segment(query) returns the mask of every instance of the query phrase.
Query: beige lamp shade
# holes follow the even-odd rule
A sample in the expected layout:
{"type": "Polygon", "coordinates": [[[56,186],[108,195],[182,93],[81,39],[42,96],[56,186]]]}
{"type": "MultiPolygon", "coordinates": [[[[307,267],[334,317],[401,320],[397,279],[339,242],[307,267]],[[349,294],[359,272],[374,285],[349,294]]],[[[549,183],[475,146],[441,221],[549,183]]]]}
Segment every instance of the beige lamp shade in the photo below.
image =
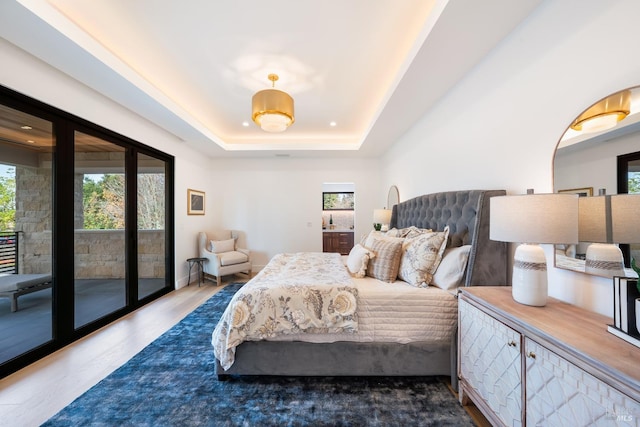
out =
{"type": "Polygon", "coordinates": [[[611,196],[605,196],[583,197],[579,197],[579,220],[578,224],[579,232],[579,242],[605,243],[613,243],[612,234],[611,209],[611,196]]]}
{"type": "Polygon", "coordinates": [[[620,194],[611,196],[612,240],[617,243],[630,243],[628,244],[640,243],[640,194],[620,194]]]}
{"type": "Polygon", "coordinates": [[[491,214],[490,221],[490,239],[498,241],[525,243],[578,243],[578,196],[573,194],[553,194],[535,194],[502,196],[492,197],[490,201],[491,214]]]}
{"type": "Polygon", "coordinates": [[[376,209],[374,210],[373,219],[373,223],[380,224],[388,224],[390,223],[392,211],[388,209],[376,209]]]}

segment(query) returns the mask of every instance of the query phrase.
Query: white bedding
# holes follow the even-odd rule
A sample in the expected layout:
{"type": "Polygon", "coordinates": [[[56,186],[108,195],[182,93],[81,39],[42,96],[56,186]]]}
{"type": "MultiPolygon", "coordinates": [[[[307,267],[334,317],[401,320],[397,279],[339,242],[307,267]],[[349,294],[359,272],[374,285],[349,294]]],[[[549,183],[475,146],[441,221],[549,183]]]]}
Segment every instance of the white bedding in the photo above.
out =
{"type": "Polygon", "coordinates": [[[329,343],[339,341],[400,343],[421,342],[450,342],[457,324],[457,299],[454,291],[447,291],[433,286],[417,287],[402,281],[390,283],[369,277],[350,278],[346,267],[335,254],[315,253],[279,254],[256,276],[235,295],[212,334],[214,353],[225,371],[234,363],[235,348],[244,341],[302,341],[316,343],[329,343]]]}
{"type": "Polygon", "coordinates": [[[449,342],[457,324],[457,299],[454,291],[445,291],[436,287],[418,288],[401,281],[386,283],[370,277],[353,280],[358,290],[358,333],[316,334],[294,334],[270,338],[271,341],[303,341],[317,343],[327,343],[339,341],[406,343],[422,341],[442,341],[449,342]]]}

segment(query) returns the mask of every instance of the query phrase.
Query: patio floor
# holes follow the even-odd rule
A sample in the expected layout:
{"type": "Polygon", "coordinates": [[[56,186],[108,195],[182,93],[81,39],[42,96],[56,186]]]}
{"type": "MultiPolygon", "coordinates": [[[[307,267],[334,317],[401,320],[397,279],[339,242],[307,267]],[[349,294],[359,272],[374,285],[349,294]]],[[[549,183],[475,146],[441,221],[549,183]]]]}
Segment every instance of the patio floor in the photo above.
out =
{"type": "MultiPolygon", "coordinates": [[[[10,298],[0,298],[0,364],[17,356],[50,340],[52,335],[51,316],[51,303],[52,289],[44,289],[18,298],[18,311],[11,312],[10,298]]],[[[120,308],[125,305],[125,289],[124,280],[94,279],[76,280],[75,295],[76,300],[75,315],[75,326],[79,327],[99,318],[120,308]]],[[[164,287],[164,279],[141,279],[139,283],[140,298],[150,294],[164,287]]]]}

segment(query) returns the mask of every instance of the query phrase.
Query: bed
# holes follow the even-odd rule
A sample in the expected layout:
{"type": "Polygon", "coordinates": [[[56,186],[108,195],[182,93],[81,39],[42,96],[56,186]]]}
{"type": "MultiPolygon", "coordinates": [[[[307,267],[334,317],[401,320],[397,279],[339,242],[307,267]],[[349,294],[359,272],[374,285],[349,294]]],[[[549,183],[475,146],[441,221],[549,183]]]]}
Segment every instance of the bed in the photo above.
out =
{"type": "MultiPolygon", "coordinates": [[[[338,279],[337,286],[355,296],[360,317],[359,330],[354,334],[348,322],[337,325],[343,328],[328,334],[294,334],[261,340],[247,340],[235,345],[232,364],[222,355],[216,358],[215,371],[221,381],[231,375],[339,376],[416,376],[451,375],[452,385],[457,386],[456,359],[457,298],[455,290],[444,291],[433,287],[419,288],[399,281],[392,284],[367,277],[353,280],[355,289],[340,287],[344,283],[338,279]],[[437,296],[430,301],[433,306],[446,306],[445,331],[418,338],[429,326],[413,322],[427,310],[417,305],[412,313],[403,313],[405,322],[411,324],[417,336],[407,340],[395,340],[378,332],[362,340],[369,319],[363,313],[377,313],[378,306],[392,316],[400,305],[413,301],[417,290],[437,296]],[[382,288],[391,289],[404,296],[396,306],[386,306],[384,301],[371,300],[382,288]]],[[[400,203],[393,207],[390,229],[416,228],[449,231],[446,239],[448,249],[467,247],[466,265],[459,286],[507,285],[507,243],[491,241],[489,237],[489,199],[494,196],[505,195],[505,190],[465,190],[424,195],[400,203]]],[[[214,332],[213,345],[222,334],[214,332]]],[[[253,280],[261,276],[262,270],[253,280]]]]}

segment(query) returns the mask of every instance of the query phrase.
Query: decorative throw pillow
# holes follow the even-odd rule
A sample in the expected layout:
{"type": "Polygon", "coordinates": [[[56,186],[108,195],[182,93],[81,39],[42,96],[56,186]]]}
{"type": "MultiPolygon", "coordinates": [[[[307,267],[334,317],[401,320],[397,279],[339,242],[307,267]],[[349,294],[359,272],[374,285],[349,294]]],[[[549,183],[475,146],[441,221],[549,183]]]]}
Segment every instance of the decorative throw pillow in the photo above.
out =
{"type": "Polygon", "coordinates": [[[432,229],[424,229],[413,226],[408,227],[400,229],[398,231],[397,237],[412,238],[424,233],[432,232],[432,229]]]}
{"type": "Polygon", "coordinates": [[[449,290],[457,288],[460,284],[465,272],[470,251],[472,245],[465,245],[459,247],[451,248],[447,248],[444,252],[441,262],[434,274],[433,279],[431,284],[445,290],[449,290]]]}
{"type": "Polygon", "coordinates": [[[448,225],[443,232],[439,232],[421,233],[415,237],[405,240],[398,275],[400,279],[412,285],[419,287],[427,287],[431,282],[434,274],[440,263],[444,251],[446,247],[449,230],[448,225]]]}
{"type": "Polygon", "coordinates": [[[404,239],[387,237],[381,239],[377,238],[373,240],[372,244],[370,249],[375,253],[375,257],[370,260],[367,268],[366,275],[387,282],[394,282],[397,278],[400,261],[402,254],[402,243],[404,239]]]}
{"type": "Polygon", "coordinates": [[[210,251],[214,253],[230,252],[235,250],[235,239],[229,239],[227,240],[214,241],[214,240],[210,241],[210,251]]]}
{"type": "Polygon", "coordinates": [[[387,232],[378,231],[374,230],[371,230],[367,235],[367,236],[362,239],[360,243],[366,248],[371,249],[374,239],[381,238],[383,238],[387,236],[387,232]]]}
{"type": "Polygon", "coordinates": [[[401,237],[399,234],[399,230],[396,228],[391,228],[386,232],[386,236],[393,237],[401,237]]]}
{"type": "Polygon", "coordinates": [[[354,277],[359,278],[365,277],[366,272],[369,260],[376,256],[372,251],[371,251],[359,244],[356,244],[351,250],[348,256],[347,261],[347,267],[349,271],[354,277]]]}

